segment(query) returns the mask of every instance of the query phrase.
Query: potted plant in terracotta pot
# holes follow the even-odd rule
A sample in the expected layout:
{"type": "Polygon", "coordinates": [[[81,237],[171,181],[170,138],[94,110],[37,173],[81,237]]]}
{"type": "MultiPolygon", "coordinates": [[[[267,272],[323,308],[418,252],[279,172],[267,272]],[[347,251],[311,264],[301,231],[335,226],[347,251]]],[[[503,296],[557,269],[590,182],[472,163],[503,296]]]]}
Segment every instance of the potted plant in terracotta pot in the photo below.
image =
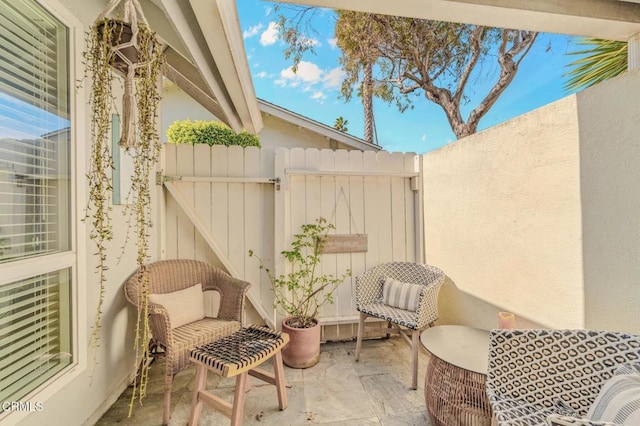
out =
{"type": "MultiPolygon", "coordinates": [[[[319,362],[321,328],[318,318],[319,308],[328,303],[333,303],[333,294],[341,282],[352,273],[348,270],[338,278],[330,274],[320,274],[318,271],[326,235],[334,226],[322,218],[318,218],[315,223],[302,225],[300,233],[295,235],[290,249],[281,252],[290,266],[289,271],[276,277],[272,271],[266,267],[262,259],[256,256],[260,263],[260,268],[265,270],[270,280],[275,298],[274,306],[280,308],[286,315],[282,322],[282,330],[290,335],[290,342],[282,351],[284,363],[293,368],[308,368],[319,362]]],[[[253,251],[249,251],[249,256],[254,256],[253,251]]]]}

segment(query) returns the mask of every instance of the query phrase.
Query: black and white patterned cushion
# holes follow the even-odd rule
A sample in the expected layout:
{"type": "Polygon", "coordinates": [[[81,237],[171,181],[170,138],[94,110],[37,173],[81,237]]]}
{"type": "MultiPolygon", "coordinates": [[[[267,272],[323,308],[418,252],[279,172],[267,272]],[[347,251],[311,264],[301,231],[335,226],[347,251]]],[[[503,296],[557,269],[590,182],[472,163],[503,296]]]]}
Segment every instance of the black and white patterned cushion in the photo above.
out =
{"type": "Polygon", "coordinates": [[[561,400],[577,412],[576,421],[582,421],[601,388],[622,363],[640,363],[640,336],[621,333],[587,330],[492,330],[490,334],[489,366],[487,380],[487,393],[498,424],[511,425],[544,425],[548,416],[564,414],[558,413],[556,402],[561,400]]]}

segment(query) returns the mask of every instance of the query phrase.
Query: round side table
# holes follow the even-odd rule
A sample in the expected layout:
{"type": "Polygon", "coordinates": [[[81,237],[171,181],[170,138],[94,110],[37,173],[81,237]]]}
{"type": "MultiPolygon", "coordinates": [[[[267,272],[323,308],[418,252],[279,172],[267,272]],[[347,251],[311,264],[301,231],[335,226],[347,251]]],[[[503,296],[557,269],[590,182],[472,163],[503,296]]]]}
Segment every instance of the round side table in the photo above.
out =
{"type": "Polygon", "coordinates": [[[492,414],[485,388],[488,360],[489,332],[471,327],[446,325],[429,328],[422,333],[420,339],[422,344],[431,354],[427,368],[424,390],[427,409],[433,426],[469,425],[474,426],[490,426],[492,414]]]}

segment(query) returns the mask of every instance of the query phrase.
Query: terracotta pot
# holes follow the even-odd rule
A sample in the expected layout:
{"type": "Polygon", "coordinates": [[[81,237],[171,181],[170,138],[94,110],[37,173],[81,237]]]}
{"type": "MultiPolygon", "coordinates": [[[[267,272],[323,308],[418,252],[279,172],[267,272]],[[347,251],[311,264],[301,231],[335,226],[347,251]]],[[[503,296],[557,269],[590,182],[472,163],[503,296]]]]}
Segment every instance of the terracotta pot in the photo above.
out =
{"type": "Polygon", "coordinates": [[[307,328],[298,328],[290,327],[287,323],[289,319],[282,320],[282,331],[288,333],[291,341],[282,349],[283,363],[292,368],[308,368],[317,364],[320,358],[320,347],[321,327],[317,320],[313,327],[307,328]]]}

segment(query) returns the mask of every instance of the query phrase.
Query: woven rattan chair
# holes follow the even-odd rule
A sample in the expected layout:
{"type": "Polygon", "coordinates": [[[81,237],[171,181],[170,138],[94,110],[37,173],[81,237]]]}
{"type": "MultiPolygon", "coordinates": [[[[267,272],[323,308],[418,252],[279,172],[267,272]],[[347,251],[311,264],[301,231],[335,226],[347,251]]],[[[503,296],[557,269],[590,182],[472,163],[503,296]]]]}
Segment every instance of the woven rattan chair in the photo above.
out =
{"type": "Polygon", "coordinates": [[[601,387],[614,373],[621,364],[640,362],[640,336],[621,333],[586,330],[492,330],[490,336],[489,361],[486,389],[497,425],[546,425],[547,419],[553,424],[599,425],[604,423],[583,419],[596,398],[601,387]]]}
{"type": "MultiPolygon", "coordinates": [[[[234,278],[218,268],[201,261],[181,259],[157,261],[148,265],[150,294],[163,294],[178,291],[201,283],[203,291],[216,290],[220,295],[220,307],[216,318],[209,317],[172,329],[171,320],[166,309],[161,305],[149,302],[150,324],[152,336],[152,344],[163,350],[166,361],[163,410],[163,425],[168,424],[170,417],[170,408],[171,390],[174,376],[190,364],[189,358],[191,350],[198,346],[218,340],[239,330],[242,325],[245,296],[250,284],[234,278]]],[[[135,272],[125,283],[125,295],[128,301],[138,308],[138,280],[135,272]]]]}
{"type": "Polygon", "coordinates": [[[411,345],[413,353],[412,384],[412,389],[417,389],[417,375],[420,331],[432,325],[438,318],[438,310],[437,305],[439,290],[445,279],[445,274],[438,268],[424,264],[404,262],[391,262],[374,267],[355,278],[356,302],[356,309],[360,312],[356,351],[356,361],[359,360],[363,336],[365,332],[365,321],[368,316],[383,319],[388,322],[387,328],[376,328],[384,333],[398,333],[411,345]],[[401,282],[421,285],[425,288],[420,292],[417,310],[413,311],[397,308],[383,303],[383,289],[385,278],[390,278],[401,282]]]}

